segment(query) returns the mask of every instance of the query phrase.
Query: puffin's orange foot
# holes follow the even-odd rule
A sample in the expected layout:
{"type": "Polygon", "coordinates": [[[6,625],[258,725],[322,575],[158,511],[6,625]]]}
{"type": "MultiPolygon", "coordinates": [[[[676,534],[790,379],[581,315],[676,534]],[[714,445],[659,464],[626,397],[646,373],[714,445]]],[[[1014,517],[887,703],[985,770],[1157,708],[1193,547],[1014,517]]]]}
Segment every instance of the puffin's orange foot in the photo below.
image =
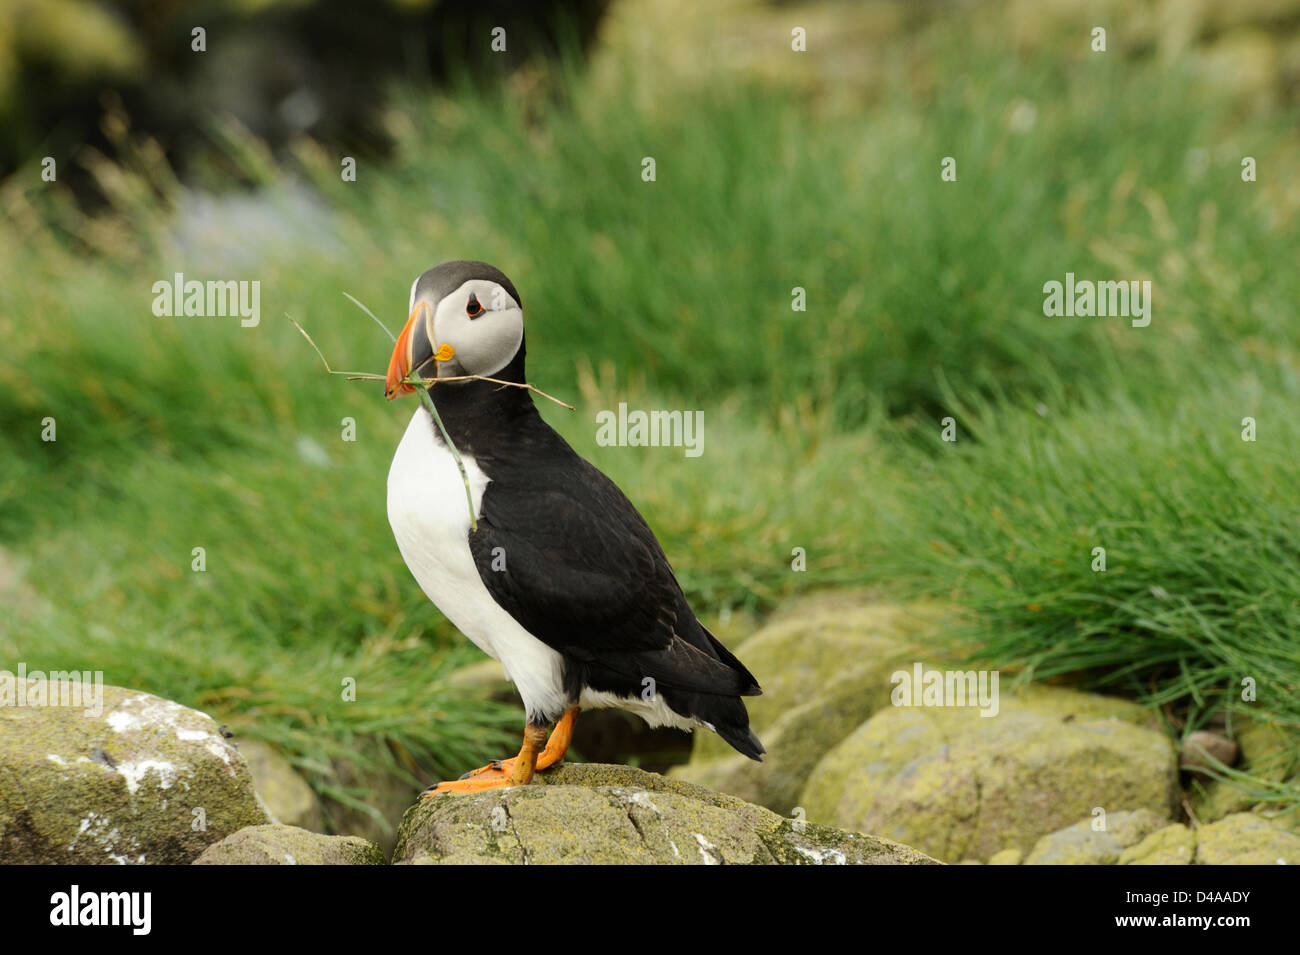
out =
{"type": "Polygon", "coordinates": [[[508,774],[497,777],[480,777],[442,782],[426,790],[421,794],[421,798],[428,798],[445,793],[461,793],[466,794],[479,792],[491,789],[509,787],[515,785],[508,774]]]}
{"type": "Polygon", "coordinates": [[[546,726],[529,724],[526,728],[523,745],[518,756],[493,762],[463,775],[459,780],[442,782],[422,792],[420,797],[427,798],[442,793],[471,793],[491,789],[527,784],[533,780],[535,770],[543,770],[562,762],[569,746],[578,710],[575,706],[567,711],[547,738],[546,726]]]}
{"type": "Polygon", "coordinates": [[[421,795],[423,799],[440,793],[451,792],[467,793],[522,784],[514,779],[517,756],[496,761],[462,775],[458,780],[442,782],[426,789],[421,795]]]}
{"type": "Polygon", "coordinates": [[[482,777],[495,778],[500,775],[508,778],[513,771],[516,760],[516,756],[501,760],[496,760],[484,766],[459,776],[459,780],[468,780],[482,777]]]}

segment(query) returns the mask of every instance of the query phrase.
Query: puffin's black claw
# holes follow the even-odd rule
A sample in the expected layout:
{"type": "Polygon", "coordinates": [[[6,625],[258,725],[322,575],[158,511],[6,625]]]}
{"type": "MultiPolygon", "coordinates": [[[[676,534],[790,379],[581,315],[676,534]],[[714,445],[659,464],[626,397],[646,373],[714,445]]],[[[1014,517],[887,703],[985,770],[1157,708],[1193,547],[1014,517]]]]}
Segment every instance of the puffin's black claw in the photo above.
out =
{"type": "Polygon", "coordinates": [[[438,783],[426,788],[420,794],[420,798],[423,798],[432,794],[437,788],[440,783],[438,783]]]}

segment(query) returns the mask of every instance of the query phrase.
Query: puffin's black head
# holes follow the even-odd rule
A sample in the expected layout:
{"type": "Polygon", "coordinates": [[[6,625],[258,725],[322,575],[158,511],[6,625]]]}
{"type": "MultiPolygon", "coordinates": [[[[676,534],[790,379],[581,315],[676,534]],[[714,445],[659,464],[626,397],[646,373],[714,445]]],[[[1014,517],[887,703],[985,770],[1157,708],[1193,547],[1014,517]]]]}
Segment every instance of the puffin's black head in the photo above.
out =
{"type": "Polygon", "coordinates": [[[437,266],[420,275],[412,285],[409,318],[397,340],[387,373],[386,394],[389,399],[415,391],[414,387],[402,381],[409,375],[431,378],[473,374],[492,376],[507,366],[522,349],[524,334],[521,301],[510,279],[492,265],[475,261],[452,261],[437,266]]]}

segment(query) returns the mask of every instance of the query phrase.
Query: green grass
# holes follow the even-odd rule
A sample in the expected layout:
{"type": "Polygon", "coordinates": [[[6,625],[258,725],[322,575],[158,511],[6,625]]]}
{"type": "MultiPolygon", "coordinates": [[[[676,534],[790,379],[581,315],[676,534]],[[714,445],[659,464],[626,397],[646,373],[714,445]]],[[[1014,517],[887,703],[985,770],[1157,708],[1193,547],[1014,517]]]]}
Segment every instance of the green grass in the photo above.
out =
{"type": "Polygon", "coordinates": [[[1300,484],[1300,422],[1280,410],[1300,395],[1300,379],[1264,399],[1257,388],[1212,386],[1175,396],[1149,395],[1141,406],[1128,397],[1092,399],[1070,409],[1055,403],[1025,410],[987,403],[962,413],[963,435],[914,458],[918,479],[906,511],[920,519],[904,528],[898,542],[923,576],[972,613],[970,627],[953,635],[980,660],[1015,663],[1027,678],[1072,677],[1088,685],[1164,704],[1188,704],[1188,731],[1222,709],[1300,728],[1300,647],[1293,638],[1300,624],[1300,520],[1295,490],[1300,484]],[[1260,429],[1254,442],[1242,440],[1242,417],[1257,417],[1260,429]],[[1253,700],[1243,703],[1243,680],[1254,683],[1253,700]]]}
{"type": "Polygon", "coordinates": [[[338,788],[331,761],[376,741],[384,768],[438,775],[504,752],[517,710],[483,704],[440,679],[474,654],[418,592],[392,541],[383,505],[387,463],[414,404],[386,405],[377,386],[328,377],[284,314],[300,320],[336,366],[382,372],[390,343],[341,293],[353,293],[396,328],[414,275],[444,258],[483,257],[509,272],[525,300],[532,380],[580,409],[543,408],[548,419],[631,495],[661,538],[697,611],[764,611],[801,589],[869,585],[891,594],[943,593],[972,612],[964,640],[998,665],[1188,706],[1194,723],[1231,700],[1242,675],[1259,681],[1257,714],[1297,727],[1297,447],[1294,303],[1298,299],[1296,210],[1276,172],[1294,162],[1294,114],[1244,114],[1173,66],[1117,55],[1093,63],[965,47],[960,20],[905,43],[880,92],[838,98],[727,75],[646,101],[628,84],[595,82],[561,71],[546,80],[553,97],[505,90],[397,91],[387,119],[398,145],[386,166],[362,161],[356,184],[339,181],[337,158],[305,143],[283,164],[227,129],[229,159],[276,196],[292,171],[320,195],[329,227],[296,223],[289,243],[248,235],[251,265],[173,252],[167,235],[178,188],[148,148],[122,141],[122,156],[98,169],[113,206],[91,221],[31,176],[0,188],[0,337],[0,548],[21,560],[25,581],[0,624],[0,661],[106,670],[106,680],[171,696],[283,747],[324,792],[338,788]],[[243,330],[234,319],[159,319],[150,314],[151,283],[174,273],[262,281],[262,325],[243,330]],[[1087,278],[1152,278],[1156,295],[1153,325],[1042,316],[1042,286],[1070,271],[1087,278]],[[594,412],[617,405],[704,410],[705,454],[596,446],[594,412]],[[1240,156],[1259,158],[1261,182],[1240,182],[1240,156]],[[944,414],[961,426],[956,445],[936,440],[944,414]],[[916,83],[913,58],[952,82],[916,83]],[[1239,440],[1243,416],[1259,419],[1258,443],[1239,440]],[[958,158],[958,182],[940,181],[941,157],[958,158]],[[1090,571],[1092,546],[1107,547],[1107,573],[1090,571]],[[44,416],[57,418],[58,442],[39,441],[44,416]],[[340,680],[356,677],[358,702],[341,702],[340,680]],[[791,311],[792,287],[807,289],[808,311],[791,311]],[[807,549],[808,572],[791,571],[792,548],[807,549]],[[657,182],[640,180],[645,155],[657,158],[657,182]],[[207,571],[189,569],[196,546],[206,548],[207,571]],[[343,418],[355,418],[357,441],[340,440],[343,418]]]}

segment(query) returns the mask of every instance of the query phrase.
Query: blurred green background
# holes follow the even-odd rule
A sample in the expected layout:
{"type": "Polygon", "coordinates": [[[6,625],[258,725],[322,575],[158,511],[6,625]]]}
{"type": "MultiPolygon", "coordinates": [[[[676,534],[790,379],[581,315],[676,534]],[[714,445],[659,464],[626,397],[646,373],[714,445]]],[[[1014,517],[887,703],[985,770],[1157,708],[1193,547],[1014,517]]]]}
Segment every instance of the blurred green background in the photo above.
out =
{"type": "MultiPolygon", "coordinates": [[[[325,796],[358,805],[367,789],[339,767],[433,779],[506,752],[521,713],[445,678],[478,655],[425,600],[400,559],[385,518],[387,464],[414,405],[388,405],[378,385],[330,378],[287,318],[301,322],[336,367],[382,373],[391,344],[343,295],[356,296],[396,330],[415,275],[447,258],[484,258],[510,274],[527,304],[531,380],[579,409],[541,408],[563,435],[624,488],[659,535],[694,606],[725,639],[742,636],[782,598],[816,587],[866,588],[892,597],[939,596],[962,611],[940,640],[1025,679],[1068,679],[1163,706],[1176,734],[1228,712],[1300,729],[1300,449],[1298,334],[1300,2],[815,3],[614,1],[560,16],[543,5],[524,15],[429,2],[0,3],[0,103],[6,176],[0,190],[0,665],[104,670],[106,681],[179,699],[283,750],[325,796]],[[706,453],[597,447],[595,412],[618,406],[703,409],[706,453]],[[1153,322],[1043,316],[1043,285],[1065,276],[1151,280],[1153,322]],[[262,320],[154,317],[153,284],[173,275],[260,281],[262,320]],[[485,56],[496,21],[507,26],[508,52],[485,56]],[[207,53],[189,50],[190,25],[208,23],[207,53]],[[791,51],[791,28],[807,29],[808,52],[791,51]],[[957,159],[957,182],[940,181],[942,157],[957,159]],[[1258,682],[1257,702],[1240,702],[1242,678],[1258,682]],[[341,702],[342,678],[357,679],[357,702],[341,702]],[[943,417],[956,419],[958,441],[939,440],[943,417]],[[1093,27],[1107,28],[1107,52],[1092,52],[1093,27]],[[794,547],[807,549],[807,572],[791,571],[794,547]],[[1107,573],[1091,571],[1096,546],[1107,548],[1107,573]],[[355,183],[339,175],[345,155],[358,160],[355,183]],[[1242,157],[1254,157],[1258,181],[1242,181],[1242,157]],[[207,571],[191,571],[192,548],[205,548],[207,571]],[[806,289],[807,311],[791,310],[793,287],[806,289]],[[1258,441],[1242,441],[1243,418],[1256,419],[1258,441]],[[656,158],[656,182],[640,178],[645,156],[656,158]],[[57,181],[41,178],[43,157],[56,159],[57,181]]],[[[1295,802],[1295,787],[1257,778],[1243,781],[1295,802]]]]}

